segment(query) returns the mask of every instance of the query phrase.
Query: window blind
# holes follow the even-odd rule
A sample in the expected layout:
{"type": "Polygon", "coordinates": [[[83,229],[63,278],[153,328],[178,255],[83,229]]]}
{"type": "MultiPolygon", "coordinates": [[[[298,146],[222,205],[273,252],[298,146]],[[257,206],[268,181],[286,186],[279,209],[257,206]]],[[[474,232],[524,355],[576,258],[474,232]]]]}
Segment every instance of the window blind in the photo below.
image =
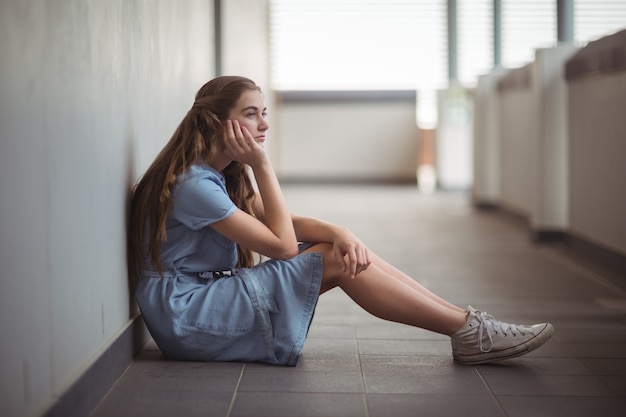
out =
{"type": "Polygon", "coordinates": [[[502,67],[514,68],[535,60],[535,48],[551,47],[557,44],[557,19],[556,0],[529,0],[525,1],[515,0],[502,0],[502,67]]]}
{"type": "MultiPolygon", "coordinates": [[[[431,90],[445,87],[447,83],[447,0],[269,0],[271,86],[278,90],[431,90]]],[[[501,62],[504,67],[515,68],[533,61],[535,48],[555,46],[557,40],[557,13],[555,0],[501,0],[501,62]]],[[[477,75],[488,72],[493,67],[493,0],[457,0],[457,72],[460,83],[469,87],[475,84],[477,75]]],[[[577,42],[583,43],[611,33],[626,28],[626,0],[574,0],[574,35],[577,42]]]]}
{"type": "Polygon", "coordinates": [[[377,1],[351,0],[270,0],[270,51],[272,88],[279,90],[391,90],[430,88],[442,88],[447,82],[447,56],[446,1],[436,0],[399,0],[377,1]]]}
{"type": "Polygon", "coordinates": [[[626,28],[626,0],[574,0],[574,38],[579,43],[585,43],[626,28]]]}
{"type": "Polygon", "coordinates": [[[488,73],[493,67],[493,0],[458,0],[457,4],[458,62],[458,81],[465,86],[475,86],[478,75],[488,73]]]}

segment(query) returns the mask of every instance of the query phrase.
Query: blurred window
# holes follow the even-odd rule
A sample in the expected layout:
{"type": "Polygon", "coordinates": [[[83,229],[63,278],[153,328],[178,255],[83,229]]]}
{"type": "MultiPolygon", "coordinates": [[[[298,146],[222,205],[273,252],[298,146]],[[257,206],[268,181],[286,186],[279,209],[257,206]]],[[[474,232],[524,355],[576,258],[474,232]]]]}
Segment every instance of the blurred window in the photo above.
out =
{"type": "Polygon", "coordinates": [[[626,0],[574,0],[574,37],[577,42],[584,44],[620,30],[626,29],[626,0]]]}
{"type": "Polygon", "coordinates": [[[446,1],[436,0],[390,0],[386,1],[340,0],[270,0],[270,43],[272,87],[279,90],[412,90],[419,88],[436,86],[440,88],[447,84],[447,26],[446,1]]]}

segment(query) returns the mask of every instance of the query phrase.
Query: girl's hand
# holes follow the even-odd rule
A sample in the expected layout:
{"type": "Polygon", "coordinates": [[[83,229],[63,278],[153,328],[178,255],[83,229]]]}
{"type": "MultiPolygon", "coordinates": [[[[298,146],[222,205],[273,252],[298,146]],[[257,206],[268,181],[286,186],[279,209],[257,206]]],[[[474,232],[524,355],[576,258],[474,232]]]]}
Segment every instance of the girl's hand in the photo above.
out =
{"type": "Polygon", "coordinates": [[[254,168],[256,164],[267,160],[267,156],[263,147],[258,144],[245,126],[241,126],[237,120],[227,120],[224,127],[224,152],[230,159],[247,164],[254,168]]]}
{"type": "Polygon", "coordinates": [[[348,271],[351,278],[355,278],[359,273],[367,269],[371,262],[369,259],[368,248],[354,235],[348,229],[341,229],[336,235],[333,244],[333,252],[335,257],[344,271],[348,271]]]}

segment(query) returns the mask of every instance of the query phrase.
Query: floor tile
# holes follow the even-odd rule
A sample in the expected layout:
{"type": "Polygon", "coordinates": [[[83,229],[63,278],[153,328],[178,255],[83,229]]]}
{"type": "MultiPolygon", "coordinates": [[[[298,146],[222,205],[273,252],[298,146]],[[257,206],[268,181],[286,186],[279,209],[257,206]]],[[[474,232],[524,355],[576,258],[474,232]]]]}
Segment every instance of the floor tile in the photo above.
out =
{"type": "Polygon", "coordinates": [[[441,355],[450,358],[451,354],[451,346],[449,340],[416,340],[370,339],[359,339],[359,353],[366,355],[423,355],[430,356],[441,355]]]}
{"type": "Polygon", "coordinates": [[[287,392],[273,393],[243,392],[237,395],[232,412],[231,417],[350,417],[361,417],[366,416],[364,394],[340,394],[318,393],[291,393],[287,392]]]}
{"type": "Polygon", "coordinates": [[[330,370],[334,372],[354,373],[356,372],[360,373],[360,362],[358,354],[323,354],[313,352],[303,354],[296,367],[278,367],[266,364],[246,364],[245,373],[256,372],[288,373],[297,372],[326,372],[330,370]]]}
{"type": "Polygon", "coordinates": [[[593,373],[581,360],[574,358],[548,358],[522,357],[513,359],[477,366],[478,371],[484,375],[494,374],[507,375],[533,374],[538,375],[592,375],[593,373]]]}
{"type": "Polygon", "coordinates": [[[527,375],[523,374],[509,375],[498,374],[500,375],[485,375],[484,377],[486,382],[493,394],[507,396],[515,395],[526,396],[615,396],[614,392],[600,377],[594,376],[586,376],[570,375],[566,376],[558,375],[527,375]]]}
{"type": "Polygon", "coordinates": [[[626,376],[601,376],[600,378],[616,393],[624,398],[626,395],[626,376]]]}
{"type": "Polygon", "coordinates": [[[310,337],[306,341],[302,352],[303,356],[320,355],[351,355],[359,353],[356,341],[354,338],[330,338],[310,337]]]}
{"type": "Polygon", "coordinates": [[[344,338],[348,337],[352,338],[355,336],[355,332],[354,325],[350,324],[339,324],[331,323],[327,324],[316,321],[316,325],[311,327],[308,335],[309,339],[314,338],[321,338],[325,339],[338,338],[344,338]]]}
{"type": "Polygon", "coordinates": [[[171,392],[179,392],[184,391],[200,393],[215,392],[233,392],[241,375],[243,365],[234,363],[181,362],[177,361],[153,360],[140,360],[134,362],[127,370],[123,377],[115,386],[118,391],[156,391],[163,390],[171,392]]]}
{"type": "Polygon", "coordinates": [[[222,416],[226,417],[233,397],[233,393],[219,392],[175,391],[168,391],[165,386],[158,390],[119,390],[114,388],[91,416],[96,417],[136,417],[140,416],[161,417],[183,416],[190,417],[222,416]]]}
{"type": "Polygon", "coordinates": [[[377,394],[368,394],[369,417],[439,417],[462,416],[499,417],[507,417],[493,398],[473,395],[437,395],[377,394]]]}
{"type": "Polygon", "coordinates": [[[421,329],[413,328],[409,326],[400,324],[387,322],[381,320],[378,320],[367,323],[355,323],[357,337],[360,339],[383,339],[387,340],[391,339],[412,340],[446,340],[446,338],[442,338],[442,336],[436,333],[421,329]]]}
{"type": "Polygon", "coordinates": [[[450,357],[434,356],[416,356],[382,355],[361,355],[361,364],[364,375],[375,374],[395,374],[420,375],[424,376],[435,375],[452,375],[475,374],[476,372],[474,367],[456,364],[450,357]]]}
{"type": "Polygon", "coordinates": [[[489,396],[488,388],[484,385],[479,375],[470,373],[450,375],[423,375],[418,372],[410,373],[368,373],[366,372],[364,376],[365,382],[365,388],[367,393],[386,394],[417,394],[464,395],[489,396]]]}
{"type": "Polygon", "coordinates": [[[596,343],[619,344],[626,344],[626,328],[621,331],[616,331],[615,328],[605,328],[601,329],[597,327],[593,328],[579,328],[559,329],[552,338],[564,343],[596,343]]]}
{"type": "Polygon", "coordinates": [[[318,217],[344,225],[356,233],[370,248],[434,292],[462,307],[471,305],[510,323],[552,322],[557,330],[550,342],[526,356],[489,365],[463,366],[452,361],[449,337],[370,316],[338,288],[320,297],[300,362],[294,367],[277,367],[265,364],[182,362],[165,360],[154,341],[149,343],[93,413],[95,417],[153,416],[296,417],[400,417],[404,416],[531,417],[623,416],[626,404],[626,293],[600,275],[577,264],[574,257],[564,256],[561,249],[533,244],[525,227],[493,212],[474,211],[464,193],[420,194],[412,187],[287,185],[284,192],[293,212],[318,217]]]}
{"type": "Polygon", "coordinates": [[[289,372],[286,368],[281,372],[245,372],[242,378],[238,390],[240,392],[252,391],[261,392],[300,392],[341,393],[360,393],[364,392],[361,374],[354,372],[350,373],[342,372],[338,372],[331,369],[324,372],[289,372]]]}
{"type": "Polygon", "coordinates": [[[589,358],[584,358],[580,360],[595,374],[598,375],[613,375],[626,376],[626,359],[611,359],[589,358]]]}
{"type": "Polygon", "coordinates": [[[602,358],[606,359],[613,358],[611,359],[619,358],[626,359],[626,343],[575,343],[564,344],[564,346],[578,358],[602,358]]]}
{"type": "Polygon", "coordinates": [[[596,416],[601,417],[623,417],[626,404],[623,399],[617,398],[591,397],[497,397],[509,417],[583,417],[596,416]]]}

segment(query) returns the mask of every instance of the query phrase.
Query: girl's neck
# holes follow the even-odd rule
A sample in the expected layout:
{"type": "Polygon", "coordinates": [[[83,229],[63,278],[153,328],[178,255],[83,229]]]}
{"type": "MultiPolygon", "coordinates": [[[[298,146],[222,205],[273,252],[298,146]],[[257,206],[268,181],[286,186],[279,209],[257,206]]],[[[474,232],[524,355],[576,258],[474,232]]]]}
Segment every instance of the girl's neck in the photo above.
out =
{"type": "Polygon", "coordinates": [[[209,165],[216,170],[220,172],[222,172],[232,161],[231,159],[222,154],[223,155],[218,155],[212,162],[207,165],[209,165]]]}

